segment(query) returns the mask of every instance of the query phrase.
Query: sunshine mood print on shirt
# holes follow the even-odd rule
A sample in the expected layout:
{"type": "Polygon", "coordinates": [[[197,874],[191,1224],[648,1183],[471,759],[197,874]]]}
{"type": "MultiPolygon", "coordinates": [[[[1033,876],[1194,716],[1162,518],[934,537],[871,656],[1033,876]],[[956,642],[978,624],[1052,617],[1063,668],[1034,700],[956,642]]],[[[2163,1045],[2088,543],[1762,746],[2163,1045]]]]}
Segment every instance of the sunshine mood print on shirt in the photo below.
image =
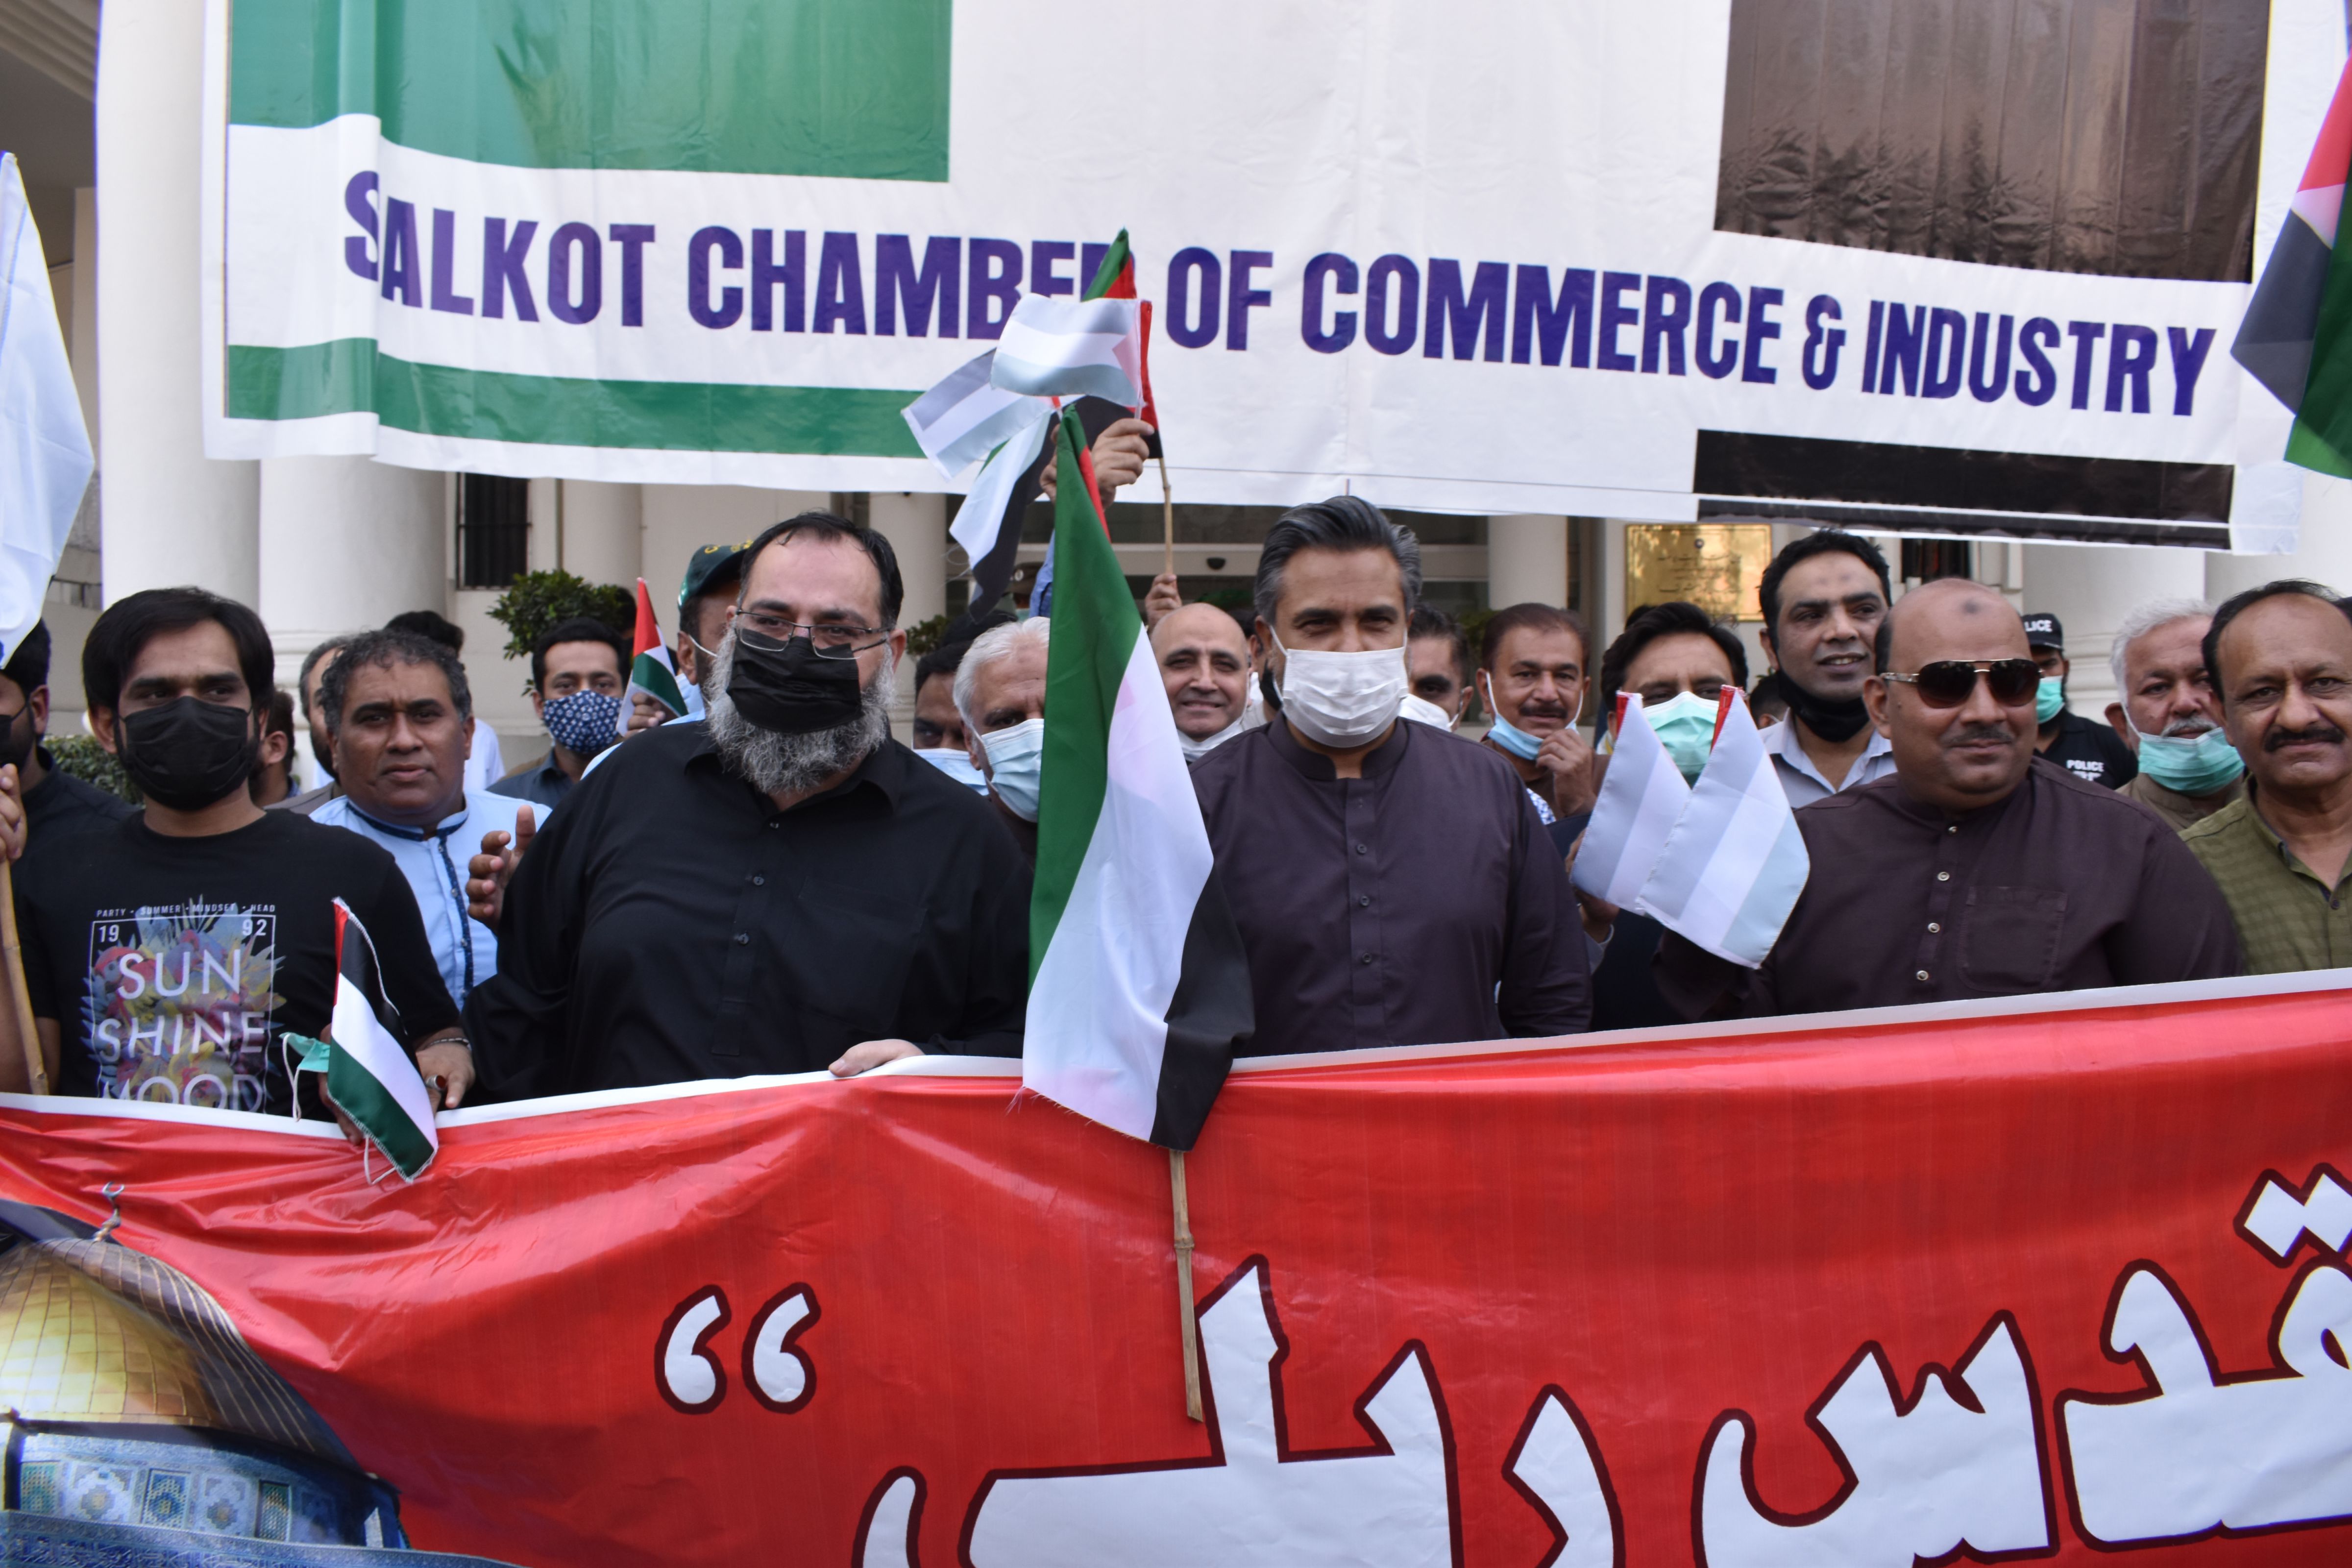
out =
{"type": "Polygon", "coordinates": [[[246,1110],[263,1110],[273,1013],[283,998],[275,992],[277,916],[274,904],[240,906],[194,900],[181,905],[101,910],[91,920],[83,1016],[102,1095],[246,1110]]]}

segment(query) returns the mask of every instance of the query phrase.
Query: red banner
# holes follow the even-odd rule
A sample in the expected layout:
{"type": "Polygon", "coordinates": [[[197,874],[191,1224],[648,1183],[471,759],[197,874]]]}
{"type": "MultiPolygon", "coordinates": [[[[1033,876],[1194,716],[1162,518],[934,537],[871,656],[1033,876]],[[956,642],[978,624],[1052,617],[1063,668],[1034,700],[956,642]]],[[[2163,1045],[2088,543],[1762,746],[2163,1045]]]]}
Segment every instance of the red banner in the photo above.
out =
{"type": "MultiPolygon", "coordinates": [[[[423,1179],[363,1181],[359,1155],[323,1133],[230,1114],[10,1099],[0,1104],[0,1197],[98,1224],[118,1183],[121,1226],[102,1239],[40,1245],[142,1255],[201,1287],[358,1460],[390,1487],[415,1545],[522,1563],[1146,1564],[1895,1564],[1953,1555],[2304,1564],[2352,1552],[2352,1012],[2305,976],[2049,999],[1560,1043],[1253,1064],[1234,1076],[1189,1166],[1209,1420],[1184,1416],[1166,1156],[1028,1098],[992,1063],[850,1080],[715,1085],[457,1114],[423,1179]]],[[[40,1430],[21,1321],[15,1342],[0,1251],[0,1410],[40,1430]]]]}

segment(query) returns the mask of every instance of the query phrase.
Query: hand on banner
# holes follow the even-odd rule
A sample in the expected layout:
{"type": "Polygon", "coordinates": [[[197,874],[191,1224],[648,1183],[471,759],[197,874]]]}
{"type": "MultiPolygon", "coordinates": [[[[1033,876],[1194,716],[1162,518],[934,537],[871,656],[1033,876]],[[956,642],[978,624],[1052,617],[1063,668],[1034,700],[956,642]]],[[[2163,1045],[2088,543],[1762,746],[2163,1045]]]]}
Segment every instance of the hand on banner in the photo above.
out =
{"type": "Polygon", "coordinates": [[[461,1032],[452,1027],[424,1043],[415,1052],[415,1063],[438,1110],[456,1110],[461,1105],[477,1075],[470,1049],[461,1032]]]}
{"type": "Polygon", "coordinates": [[[1177,578],[1174,574],[1163,573],[1155,576],[1141,606],[1146,631],[1155,628],[1159,622],[1182,605],[1177,578]]]}
{"type": "Polygon", "coordinates": [[[829,1069],[837,1079],[856,1076],[891,1061],[923,1054],[920,1047],[905,1039],[891,1038],[863,1042],[851,1047],[829,1066],[829,1069]]]}
{"type": "Polygon", "coordinates": [[[509,848],[509,835],[503,831],[486,832],[481,842],[481,853],[469,859],[467,889],[469,916],[495,929],[500,914],[505,889],[535,833],[535,818],[532,807],[525,805],[518,809],[509,848]]]}
{"type": "Polygon", "coordinates": [[[26,824],[22,803],[20,775],[15,764],[0,766],[0,849],[10,862],[19,859],[25,849],[26,839],[26,824]]]}
{"type": "Polygon", "coordinates": [[[1596,797],[1591,746],[1572,724],[1546,738],[1534,761],[1554,775],[1554,810],[1564,817],[1591,811],[1596,797]]]}
{"type": "Polygon", "coordinates": [[[641,691],[632,698],[631,710],[624,739],[670,721],[678,717],[665,705],[648,694],[641,691]]]}
{"type": "MultiPolygon", "coordinates": [[[[1153,426],[1131,416],[1111,423],[1096,439],[1090,449],[1099,497],[1108,506],[1114,491],[1134,482],[1142,473],[1149,459],[1148,439],[1154,432],[1153,426]]],[[[1047,500],[1055,499],[1057,457],[1049,457],[1040,479],[1047,500]]]]}

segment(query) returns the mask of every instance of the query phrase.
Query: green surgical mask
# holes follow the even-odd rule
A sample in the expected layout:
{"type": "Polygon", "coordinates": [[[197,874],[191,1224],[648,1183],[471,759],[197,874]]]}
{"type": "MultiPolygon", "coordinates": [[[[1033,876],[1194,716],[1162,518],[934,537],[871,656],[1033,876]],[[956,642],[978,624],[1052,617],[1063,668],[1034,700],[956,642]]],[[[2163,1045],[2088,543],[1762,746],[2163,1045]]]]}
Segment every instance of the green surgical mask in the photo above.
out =
{"type": "Polygon", "coordinates": [[[1654,708],[1644,707],[1643,715],[1685,781],[1695,781],[1706,765],[1713,742],[1720,701],[1686,691],[1654,708]]]}
{"type": "Polygon", "coordinates": [[[2046,725],[2057,718],[2064,707],[2064,680],[2059,677],[2043,677],[2039,681],[2036,697],[2035,712],[2037,724],[2046,725]]]}

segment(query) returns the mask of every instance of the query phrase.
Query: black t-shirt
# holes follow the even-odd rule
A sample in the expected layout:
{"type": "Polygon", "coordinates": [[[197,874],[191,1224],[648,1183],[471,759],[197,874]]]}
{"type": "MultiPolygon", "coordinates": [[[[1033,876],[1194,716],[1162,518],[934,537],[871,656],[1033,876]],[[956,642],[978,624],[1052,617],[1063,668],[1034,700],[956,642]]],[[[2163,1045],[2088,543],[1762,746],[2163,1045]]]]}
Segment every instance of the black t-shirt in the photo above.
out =
{"type": "Polygon", "coordinates": [[[2062,711],[2056,722],[2057,735],[2047,751],[2040,753],[2080,780],[2115,789],[2130,781],[2137,773],[2136,756],[2110,725],[2094,721],[2069,710],[2062,711]]]}
{"type": "Polygon", "coordinates": [[[333,900],[341,896],[368,930],[405,1045],[459,1020],[439,975],[413,894],[392,856],[359,835],[276,811],[230,834],[184,838],[155,834],[140,816],[75,837],[72,855],[23,860],[14,885],[32,1012],[61,1026],[60,1092],[284,1113],[292,1104],[283,1032],[320,1036],[331,1016],[335,983],[333,900]]]}

